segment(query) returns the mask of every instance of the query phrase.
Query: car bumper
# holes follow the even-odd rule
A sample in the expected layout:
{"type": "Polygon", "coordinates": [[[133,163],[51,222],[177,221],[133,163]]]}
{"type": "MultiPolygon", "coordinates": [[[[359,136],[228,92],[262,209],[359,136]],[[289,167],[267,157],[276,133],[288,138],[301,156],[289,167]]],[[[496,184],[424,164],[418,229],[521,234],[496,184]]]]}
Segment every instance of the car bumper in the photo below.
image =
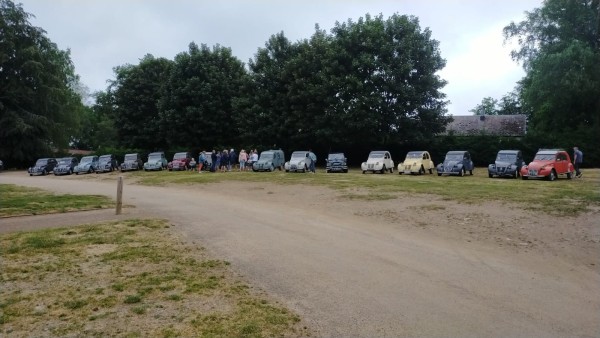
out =
{"type": "Polygon", "coordinates": [[[505,177],[514,177],[518,171],[516,169],[506,168],[504,169],[501,168],[497,169],[488,169],[488,174],[492,176],[505,177]]]}

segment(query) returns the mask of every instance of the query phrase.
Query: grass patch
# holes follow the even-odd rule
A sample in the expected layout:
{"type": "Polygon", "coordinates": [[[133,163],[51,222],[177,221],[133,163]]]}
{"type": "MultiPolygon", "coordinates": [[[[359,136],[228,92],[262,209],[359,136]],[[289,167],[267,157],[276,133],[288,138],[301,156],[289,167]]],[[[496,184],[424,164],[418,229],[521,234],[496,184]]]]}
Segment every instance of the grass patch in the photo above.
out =
{"type": "Polygon", "coordinates": [[[109,208],[114,206],[114,202],[110,199],[104,196],[92,195],[73,195],[65,194],[61,195],[52,193],[41,189],[24,187],[8,184],[0,184],[0,217],[60,213],[72,211],[88,210],[109,208]]]}
{"type": "Polygon", "coordinates": [[[372,201],[409,197],[413,194],[440,196],[444,199],[464,203],[480,203],[484,201],[516,204],[525,209],[531,209],[562,216],[574,216],[600,207],[600,170],[596,169],[586,169],[583,179],[570,179],[561,178],[556,181],[509,179],[498,178],[490,179],[487,174],[487,168],[475,168],[473,176],[453,177],[431,175],[363,174],[357,169],[351,169],[348,174],[326,174],[322,169],[313,175],[275,171],[271,173],[238,172],[197,174],[192,172],[136,172],[128,173],[136,181],[146,185],[199,184],[207,184],[227,181],[262,182],[266,183],[312,185],[324,186],[338,190],[341,196],[350,199],[372,201]],[[364,190],[357,194],[356,188],[364,190]]]}
{"type": "Polygon", "coordinates": [[[298,324],[299,318],[287,309],[249,291],[248,285],[236,279],[230,271],[228,262],[208,257],[203,249],[183,244],[171,234],[167,222],[160,220],[128,220],[60,229],[48,229],[32,232],[22,232],[0,235],[0,248],[13,248],[2,252],[2,266],[0,296],[0,335],[7,332],[15,336],[227,336],[241,336],[264,337],[269,336],[310,335],[309,331],[298,324]]]}

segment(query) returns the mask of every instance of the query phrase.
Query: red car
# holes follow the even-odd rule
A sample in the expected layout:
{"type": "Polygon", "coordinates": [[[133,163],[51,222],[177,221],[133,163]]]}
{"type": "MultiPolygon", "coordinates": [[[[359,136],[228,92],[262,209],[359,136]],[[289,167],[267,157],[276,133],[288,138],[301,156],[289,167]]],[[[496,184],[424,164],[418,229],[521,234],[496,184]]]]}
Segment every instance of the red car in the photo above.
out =
{"type": "Polygon", "coordinates": [[[173,159],[172,161],[168,163],[168,169],[169,171],[176,170],[187,170],[189,169],[189,165],[191,158],[191,156],[189,152],[180,152],[174,154],[173,159]]]}
{"type": "Polygon", "coordinates": [[[551,149],[540,149],[537,153],[531,163],[522,167],[520,172],[523,180],[530,178],[545,178],[553,182],[559,175],[565,175],[570,180],[574,175],[574,167],[567,152],[563,150],[551,149]]]}

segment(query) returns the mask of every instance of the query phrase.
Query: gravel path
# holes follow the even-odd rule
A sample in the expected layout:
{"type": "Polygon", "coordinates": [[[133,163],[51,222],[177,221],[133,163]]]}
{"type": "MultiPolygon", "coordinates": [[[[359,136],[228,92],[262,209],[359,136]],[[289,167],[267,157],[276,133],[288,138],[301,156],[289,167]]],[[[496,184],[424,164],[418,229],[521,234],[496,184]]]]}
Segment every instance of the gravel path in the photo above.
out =
{"type": "MultiPolygon", "coordinates": [[[[257,186],[252,193],[237,193],[238,184],[180,187],[152,187],[126,184],[123,203],[134,205],[138,216],[167,218],[184,237],[205,247],[214,255],[231,262],[234,270],[300,314],[304,321],[321,336],[368,337],[400,336],[467,337],[596,337],[600,335],[600,274],[597,269],[571,262],[542,251],[519,252],[482,244],[434,236],[425,231],[413,231],[382,222],[380,218],[362,216],[341,206],[337,208],[323,207],[332,195],[321,188],[306,188],[307,196],[290,196],[289,187],[257,186]]],[[[29,177],[21,173],[2,173],[0,182],[37,187],[63,193],[115,195],[116,182],[50,177],[29,177]]]]}

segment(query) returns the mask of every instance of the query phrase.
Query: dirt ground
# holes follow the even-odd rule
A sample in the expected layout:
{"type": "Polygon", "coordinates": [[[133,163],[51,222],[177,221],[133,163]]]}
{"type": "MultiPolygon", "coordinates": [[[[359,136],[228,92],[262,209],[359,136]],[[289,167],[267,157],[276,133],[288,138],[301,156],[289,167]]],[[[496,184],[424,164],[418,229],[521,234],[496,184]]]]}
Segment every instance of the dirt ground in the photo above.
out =
{"type": "MultiPolygon", "coordinates": [[[[473,205],[444,200],[436,196],[426,196],[372,201],[344,198],[344,193],[321,187],[231,182],[224,182],[200,186],[150,187],[128,184],[125,189],[125,203],[135,206],[135,215],[166,217],[175,224],[174,229],[190,240],[207,247],[212,254],[232,262],[232,267],[246,279],[297,312],[321,336],[419,336],[560,337],[564,336],[595,337],[600,335],[600,219],[598,210],[575,217],[560,217],[531,212],[512,205],[485,203],[473,205]]],[[[106,177],[27,177],[19,173],[3,173],[0,182],[39,187],[60,192],[114,195],[115,183],[106,177]]],[[[17,220],[2,219],[0,227],[15,226],[17,220]]],[[[357,188],[352,195],[365,192],[357,188]]]]}

